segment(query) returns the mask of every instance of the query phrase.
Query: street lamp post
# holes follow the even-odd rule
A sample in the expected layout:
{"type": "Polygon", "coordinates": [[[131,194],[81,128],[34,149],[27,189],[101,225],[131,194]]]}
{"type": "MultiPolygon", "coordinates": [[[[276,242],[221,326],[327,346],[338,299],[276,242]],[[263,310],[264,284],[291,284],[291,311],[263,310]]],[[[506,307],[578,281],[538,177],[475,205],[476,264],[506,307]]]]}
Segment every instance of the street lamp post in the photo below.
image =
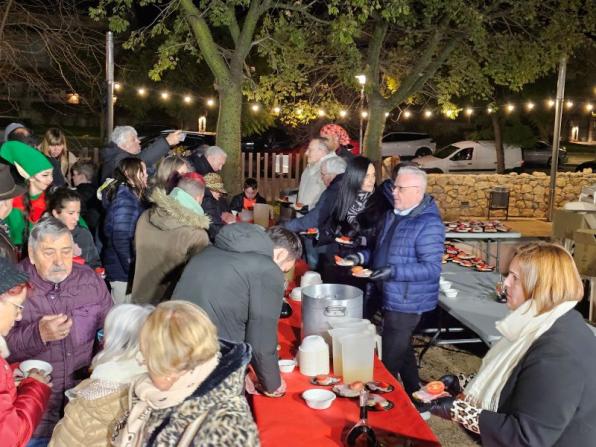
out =
{"type": "Polygon", "coordinates": [[[360,153],[363,153],[363,135],[364,113],[364,90],[366,82],[366,75],[363,74],[355,76],[359,83],[361,87],[360,94],[360,116],[359,137],[360,153]]]}

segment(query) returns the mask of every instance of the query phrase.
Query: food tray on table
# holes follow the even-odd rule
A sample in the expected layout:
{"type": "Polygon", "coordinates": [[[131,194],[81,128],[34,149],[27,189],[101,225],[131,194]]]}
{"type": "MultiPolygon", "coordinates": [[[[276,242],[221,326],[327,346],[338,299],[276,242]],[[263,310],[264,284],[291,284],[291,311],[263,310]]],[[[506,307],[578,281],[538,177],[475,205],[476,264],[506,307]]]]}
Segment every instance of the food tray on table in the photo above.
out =
{"type": "Polygon", "coordinates": [[[457,221],[449,221],[445,222],[445,226],[446,232],[465,233],[503,233],[510,232],[511,228],[503,224],[499,220],[487,221],[479,221],[473,220],[469,221],[459,220],[457,221]]]}
{"type": "Polygon", "coordinates": [[[462,250],[449,243],[445,243],[445,251],[443,256],[442,263],[452,262],[461,266],[483,272],[489,272],[493,271],[495,267],[490,265],[481,258],[473,256],[473,255],[462,250]]]}

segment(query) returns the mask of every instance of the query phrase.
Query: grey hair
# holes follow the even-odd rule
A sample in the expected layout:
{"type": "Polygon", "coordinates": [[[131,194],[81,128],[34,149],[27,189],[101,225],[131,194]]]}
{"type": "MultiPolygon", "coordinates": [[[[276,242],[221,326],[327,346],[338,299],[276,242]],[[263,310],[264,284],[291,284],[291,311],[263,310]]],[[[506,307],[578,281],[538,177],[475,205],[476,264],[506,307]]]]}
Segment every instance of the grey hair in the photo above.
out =
{"type": "Polygon", "coordinates": [[[342,158],[333,156],[322,161],[321,167],[324,165],[326,168],[328,173],[337,175],[342,174],[346,171],[347,165],[346,161],[342,158]]]}
{"type": "Polygon", "coordinates": [[[152,305],[121,304],[113,307],[108,313],[105,319],[104,326],[104,345],[103,350],[94,357],[91,364],[92,369],[101,364],[116,360],[120,361],[134,359],[139,350],[139,336],[142,327],[150,313],[155,309],[152,305]]]}
{"type": "Polygon", "coordinates": [[[204,194],[205,190],[205,184],[200,181],[200,180],[193,178],[182,177],[177,184],[177,188],[182,190],[194,197],[204,194]]]}
{"type": "Polygon", "coordinates": [[[320,137],[315,137],[310,141],[314,141],[318,143],[319,148],[328,153],[332,150],[329,146],[329,141],[327,138],[318,136],[320,137]]]}
{"type": "Polygon", "coordinates": [[[223,149],[218,146],[209,146],[205,151],[204,156],[207,157],[220,156],[226,158],[227,158],[227,154],[226,153],[223,149]]]}
{"type": "Polygon", "coordinates": [[[39,221],[32,229],[28,241],[28,246],[34,251],[39,241],[47,236],[50,236],[54,238],[64,234],[68,234],[72,238],[71,232],[65,224],[53,216],[49,216],[39,221]]]}
{"type": "Polygon", "coordinates": [[[415,166],[405,166],[400,168],[398,172],[397,177],[398,178],[403,175],[414,175],[418,176],[421,180],[422,185],[422,192],[426,191],[427,185],[427,173],[419,168],[415,166]]]}
{"type": "Polygon", "coordinates": [[[137,137],[137,132],[135,128],[131,126],[117,126],[112,130],[111,141],[117,145],[121,147],[121,145],[126,143],[126,139],[127,140],[131,134],[137,137]]]}

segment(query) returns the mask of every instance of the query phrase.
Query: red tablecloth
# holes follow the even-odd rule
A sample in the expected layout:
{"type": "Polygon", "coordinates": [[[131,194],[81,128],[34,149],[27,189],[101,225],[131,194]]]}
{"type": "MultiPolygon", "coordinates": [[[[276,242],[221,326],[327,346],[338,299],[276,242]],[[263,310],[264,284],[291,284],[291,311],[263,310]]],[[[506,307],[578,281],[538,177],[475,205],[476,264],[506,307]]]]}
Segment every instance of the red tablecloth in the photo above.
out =
{"type": "MultiPolygon", "coordinates": [[[[357,400],[337,397],[328,410],[313,410],[306,405],[301,396],[304,390],[315,387],[310,384],[308,377],[301,375],[297,367],[291,374],[281,374],[287,384],[287,392],[283,398],[269,398],[262,396],[250,396],[254,414],[263,447],[294,446],[320,447],[341,445],[347,431],[358,421],[359,415],[357,400]]],[[[390,383],[395,386],[395,391],[383,395],[395,404],[394,408],[386,412],[369,412],[369,422],[385,446],[399,446],[399,434],[417,440],[410,445],[435,447],[440,445],[436,437],[411,404],[405,392],[399,383],[387,370],[379,360],[375,357],[374,379],[390,383]]],[[[279,358],[291,358],[295,356],[300,337],[301,310],[300,303],[290,301],[294,312],[291,318],[280,320],[278,332],[281,349],[279,358]]]]}

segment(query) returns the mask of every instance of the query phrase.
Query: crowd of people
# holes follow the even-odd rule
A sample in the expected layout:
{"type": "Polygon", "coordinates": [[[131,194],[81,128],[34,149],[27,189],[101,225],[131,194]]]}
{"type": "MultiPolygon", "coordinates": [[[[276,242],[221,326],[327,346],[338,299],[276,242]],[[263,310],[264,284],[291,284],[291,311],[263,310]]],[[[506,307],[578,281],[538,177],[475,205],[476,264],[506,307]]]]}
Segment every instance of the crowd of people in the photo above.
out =
{"type": "Polygon", "coordinates": [[[364,292],[363,314],[382,327],[382,357],[386,368],[401,381],[416,408],[460,423],[486,445],[589,445],[596,437],[596,386],[589,376],[596,365],[596,341],[574,307],[583,296],[583,286],[571,255],[556,244],[535,243],[517,250],[505,282],[510,315],[497,325],[504,338],[489,351],[476,377],[443,376],[450,396],[427,403],[417,402],[413,394],[422,387],[411,338],[423,315],[437,307],[445,233],[439,209],[427,191],[427,174],[411,163],[397,164],[390,178],[381,182],[372,161],[351,151],[348,133],[336,124],[325,125],[307,146],[305,167],[295,201],[302,205],[297,216],[267,229],[238,220],[238,215],[264,202],[255,179],[245,179],[241,193],[229,200],[221,174],[228,155],[216,145],[184,157],[169,152],[184,136],[179,130],[158,138],[143,151],[135,128],[117,126],[102,154],[101,166],[74,158],[60,129],[49,129],[39,143],[25,126],[16,122],[5,128],[5,140],[0,149],[0,440],[6,446],[140,446],[259,445],[258,431],[246,399],[247,392],[281,399],[287,389],[279,370],[277,328],[286,287],[285,276],[301,257],[328,282],[354,285],[364,292]],[[368,279],[357,278],[335,264],[336,255],[373,271],[368,279]],[[51,366],[21,370],[20,363],[33,358],[51,366]]]}

